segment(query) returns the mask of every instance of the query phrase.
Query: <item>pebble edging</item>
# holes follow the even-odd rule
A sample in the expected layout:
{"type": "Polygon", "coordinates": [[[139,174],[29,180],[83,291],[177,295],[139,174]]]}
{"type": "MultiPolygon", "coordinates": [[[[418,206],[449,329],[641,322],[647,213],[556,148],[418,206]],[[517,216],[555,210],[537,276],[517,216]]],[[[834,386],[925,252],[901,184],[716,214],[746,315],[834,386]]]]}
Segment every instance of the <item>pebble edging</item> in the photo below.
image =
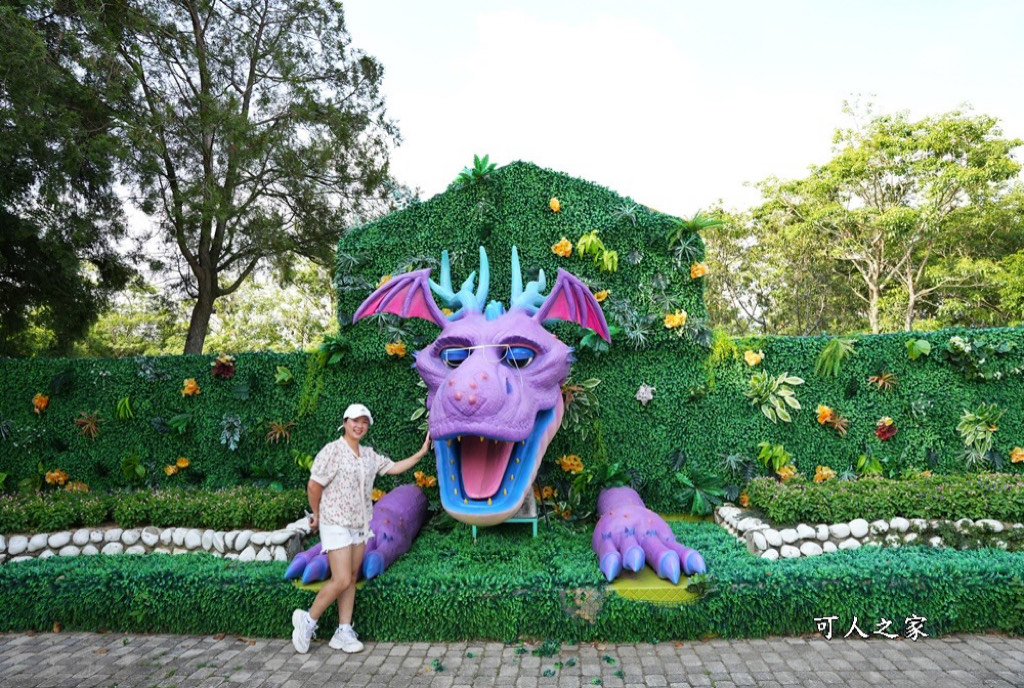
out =
{"type": "MultiPolygon", "coordinates": [[[[788,559],[817,556],[841,550],[857,549],[863,546],[887,546],[896,547],[917,541],[923,532],[930,531],[943,524],[950,524],[962,531],[972,528],[982,528],[990,535],[992,546],[1007,550],[1007,543],[998,535],[1009,529],[1023,529],[1023,524],[1007,524],[991,519],[962,519],[951,521],[896,517],[890,520],[878,520],[870,522],[864,519],[857,519],[844,523],[810,525],[801,523],[791,527],[777,529],[755,516],[753,512],[735,506],[727,505],[716,508],[714,517],[715,521],[743,542],[752,554],[769,560],[788,559]]],[[[926,541],[930,547],[944,547],[942,539],[935,534],[926,541]]]]}
{"type": "Polygon", "coordinates": [[[235,530],[225,532],[206,529],[177,527],[159,528],[152,526],[143,528],[123,529],[118,527],[102,528],[85,528],[49,533],[0,535],[0,564],[7,564],[39,558],[129,554],[136,555],[155,553],[177,555],[205,552],[214,556],[241,561],[288,561],[303,548],[303,539],[310,531],[308,520],[303,518],[274,531],[235,530]]]}

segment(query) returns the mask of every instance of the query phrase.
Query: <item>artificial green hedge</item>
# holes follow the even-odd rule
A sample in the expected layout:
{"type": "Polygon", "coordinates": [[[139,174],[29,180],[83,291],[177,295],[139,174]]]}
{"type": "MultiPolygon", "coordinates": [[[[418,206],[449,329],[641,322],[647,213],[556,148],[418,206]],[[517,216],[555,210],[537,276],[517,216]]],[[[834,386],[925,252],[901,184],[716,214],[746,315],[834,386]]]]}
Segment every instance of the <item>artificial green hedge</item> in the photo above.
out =
{"type": "Polygon", "coordinates": [[[84,493],[60,491],[52,494],[23,494],[0,496],[0,534],[51,532],[81,527],[92,527],[113,523],[123,528],[153,525],[159,527],[183,527],[221,530],[244,529],[275,530],[297,519],[308,504],[306,492],[302,490],[270,491],[252,487],[238,487],[221,490],[187,490],[177,489],[105,493],[84,493]]]}
{"type": "MultiPolygon", "coordinates": [[[[635,642],[712,637],[749,637],[816,633],[815,617],[837,616],[841,634],[856,616],[869,634],[882,617],[896,622],[890,631],[899,632],[908,615],[925,616],[924,631],[931,635],[990,630],[1024,633],[1024,557],[1000,551],[955,552],[910,547],[897,550],[869,548],[817,558],[774,562],[752,558],[736,540],[711,523],[673,524],[681,541],[700,550],[711,564],[708,595],[694,604],[663,606],[622,598],[606,589],[586,536],[566,534],[545,528],[536,540],[505,528],[490,529],[473,542],[467,528],[422,534],[410,552],[359,591],[354,622],[363,637],[391,641],[451,641],[467,639],[635,642]]],[[[195,554],[187,557],[80,557],[70,560],[31,561],[0,567],[0,631],[45,630],[58,621],[65,629],[196,634],[226,633],[278,637],[290,634],[290,610],[309,605],[313,596],[282,580],[284,564],[238,563],[195,554]]],[[[334,620],[327,614],[320,635],[329,638],[334,620]]]]}
{"type": "Polygon", "coordinates": [[[994,520],[1011,523],[1024,522],[1024,477],[1004,474],[937,476],[890,480],[879,477],[868,477],[855,481],[830,480],[820,484],[791,482],[784,484],[770,478],[757,478],[749,483],[746,490],[752,506],[762,510],[774,525],[787,525],[801,523],[838,523],[860,518],[868,520],[891,519],[895,517],[956,520],[961,518],[994,520]]]}
{"type": "MultiPolygon", "coordinates": [[[[429,343],[439,330],[425,321],[349,323],[350,315],[384,275],[431,264],[445,247],[453,251],[453,281],[460,283],[477,265],[477,245],[489,247],[492,297],[507,301],[510,247],[517,244],[526,277],[540,267],[550,276],[562,266],[597,288],[611,291],[605,310],[623,310],[621,298],[638,318],[651,320],[647,342],[638,350],[623,332],[603,355],[579,345],[583,332],[573,324],[557,323],[555,333],[578,348],[570,377],[577,382],[597,377],[599,409],[586,440],[566,429],[554,438],[539,480],[543,485],[562,471],[554,461],[562,454],[577,453],[588,467],[603,461],[621,462],[652,509],[673,512],[681,507],[671,474],[680,465],[724,474],[723,455],[755,455],[759,441],[785,445],[799,470],[811,476],[819,463],[842,473],[867,452],[883,460],[892,476],[911,468],[949,474],[967,470],[956,426],[963,411],[991,401],[1005,411],[992,445],[1004,458],[1024,442],[1024,378],[1024,329],[958,330],[853,337],[855,351],[834,378],[815,374],[815,364],[829,337],[776,337],[734,340],[695,329],[681,337],[662,326],[666,299],[689,311],[691,325],[704,314],[701,279],[691,280],[688,265],[676,263],[665,238],[678,221],[593,184],[521,162],[493,172],[491,180],[451,191],[349,232],[339,244],[336,283],[339,295],[340,363],[322,368],[317,356],[305,354],[238,353],[236,375],[227,381],[210,376],[215,355],[129,360],[2,360],[0,368],[0,473],[7,473],[6,488],[56,467],[99,491],[134,486],[121,472],[122,459],[136,453],[148,471],[141,487],[267,485],[273,482],[300,489],[308,476],[291,453],[313,454],[336,436],[344,407],[355,400],[369,405],[376,419],[367,442],[395,459],[414,453],[422,437],[412,416],[426,396],[408,356],[391,359],[383,345],[399,335],[413,348],[429,343]],[[791,423],[772,424],[743,396],[753,372],[799,375],[807,382],[794,388],[802,407],[791,423]],[[590,259],[557,257],[550,249],[563,236],[573,241],[593,229],[620,258],[617,272],[604,272],[590,259]],[[954,336],[1010,349],[987,355],[983,378],[963,356],[943,356],[954,336]],[[816,422],[814,410],[819,403],[829,406],[851,421],[846,437],[816,422]],[[220,441],[224,416],[237,415],[246,429],[235,452],[220,441]],[[73,421],[83,412],[98,412],[103,421],[95,440],[80,434],[73,421]],[[294,422],[288,442],[268,443],[265,438],[271,421],[294,422]],[[874,436],[875,423],[884,416],[894,419],[898,434],[884,442],[874,436]],[[867,380],[883,368],[898,376],[893,390],[881,391],[867,380]],[[188,412],[195,414],[183,435],[165,426],[169,418],[188,412]],[[930,342],[931,352],[911,360],[905,344],[912,338],[930,342]],[[131,420],[115,419],[117,401],[128,396],[135,415],[131,420]],[[168,477],[162,470],[181,456],[190,459],[190,468],[168,477]],[[183,380],[195,377],[202,389],[198,397],[181,396],[183,380]],[[654,399],[643,406],[634,397],[641,383],[654,387],[654,399]],[[50,395],[49,408],[38,416],[31,400],[37,392],[50,395]],[[758,367],[748,367],[741,355],[748,349],[765,353],[758,367]],[[289,385],[274,382],[279,365],[293,374],[289,385]],[[560,198],[562,210],[554,214],[547,205],[552,196],[560,198]]],[[[384,490],[411,477],[377,479],[384,490]]],[[[1020,475],[1024,465],[1007,462],[1003,470],[1020,475]]],[[[433,460],[420,466],[433,475],[433,460]]]]}

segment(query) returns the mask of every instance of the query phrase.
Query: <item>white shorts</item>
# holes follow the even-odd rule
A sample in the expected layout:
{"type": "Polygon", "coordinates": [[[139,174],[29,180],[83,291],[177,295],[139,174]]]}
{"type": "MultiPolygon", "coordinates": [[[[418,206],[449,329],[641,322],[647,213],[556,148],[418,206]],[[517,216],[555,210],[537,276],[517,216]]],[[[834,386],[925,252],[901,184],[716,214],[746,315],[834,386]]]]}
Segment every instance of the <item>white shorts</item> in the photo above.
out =
{"type": "Polygon", "coordinates": [[[359,529],[330,524],[320,524],[319,528],[322,548],[322,553],[354,545],[365,543],[375,535],[369,528],[359,529]]]}

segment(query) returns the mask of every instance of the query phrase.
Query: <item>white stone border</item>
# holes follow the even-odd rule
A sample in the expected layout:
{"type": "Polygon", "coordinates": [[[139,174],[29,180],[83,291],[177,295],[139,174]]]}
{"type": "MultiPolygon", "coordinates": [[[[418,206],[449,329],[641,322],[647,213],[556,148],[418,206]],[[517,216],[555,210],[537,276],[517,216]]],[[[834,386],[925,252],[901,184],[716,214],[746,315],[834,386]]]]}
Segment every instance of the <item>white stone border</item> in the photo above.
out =
{"type": "Polygon", "coordinates": [[[76,530],[51,533],[0,535],[0,564],[12,563],[34,559],[88,555],[146,554],[155,553],[175,555],[205,552],[214,556],[243,561],[288,561],[302,549],[302,538],[310,532],[308,520],[303,518],[275,531],[234,530],[225,532],[182,527],[161,529],[153,526],[132,529],[112,528],[81,528],[76,530]]]}
{"type": "MultiPolygon", "coordinates": [[[[994,547],[1007,549],[1007,543],[997,535],[1005,530],[1024,528],[1022,524],[1008,524],[990,519],[971,520],[965,518],[956,521],[896,518],[869,522],[864,519],[855,519],[846,523],[808,525],[803,523],[779,530],[761,520],[750,511],[730,505],[715,508],[715,521],[743,542],[752,554],[771,560],[816,556],[841,550],[857,549],[863,546],[899,546],[916,541],[922,532],[935,529],[939,525],[951,523],[960,530],[982,526],[990,535],[994,547]]],[[[941,537],[933,536],[927,541],[931,547],[943,547],[941,537]]]]}

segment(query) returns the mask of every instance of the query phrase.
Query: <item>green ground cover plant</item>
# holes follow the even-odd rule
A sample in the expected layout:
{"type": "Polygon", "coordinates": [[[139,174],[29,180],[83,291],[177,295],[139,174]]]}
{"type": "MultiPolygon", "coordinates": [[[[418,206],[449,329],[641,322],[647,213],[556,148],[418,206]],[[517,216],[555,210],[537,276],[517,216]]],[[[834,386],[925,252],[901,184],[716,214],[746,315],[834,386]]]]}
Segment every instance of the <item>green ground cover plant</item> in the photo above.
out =
{"type": "MultiPolygon", "coordinates": [[[[925,631],[932,635],[990,630],[1024,633],[1024,615],[1012,612],[1024,606],[1024,557],[995,550],[963,552],[917,547],[894,549],[869,548],[810,559],[772,562],[752,557],[738,541],[710,522],[672,524],[679,540],[702,551],[712,567],[701,586],[707,593],[695,603],[663,606],[621,597],[606,587],[589,544],[589,534],[550,526],[536,540],[507,525],[485,530],[474,543],[467,527],[428,529],[390,569],[363,586],[354,621],[364,637],[385,641],[424,641],[548,639],[552,642],[649,642],[720,637],[753,637],[815,633],[815,616],[903,619],[912,614],[926,618],[925,631]]],[[[46,630],[58,621],[66,629],[288,637],[290,610],[307,605],[311,595],[283,580],[284,563],[241,563],[200,556],[96,557],[35,561],[0,567],[0,631],[46,630]]]]}

